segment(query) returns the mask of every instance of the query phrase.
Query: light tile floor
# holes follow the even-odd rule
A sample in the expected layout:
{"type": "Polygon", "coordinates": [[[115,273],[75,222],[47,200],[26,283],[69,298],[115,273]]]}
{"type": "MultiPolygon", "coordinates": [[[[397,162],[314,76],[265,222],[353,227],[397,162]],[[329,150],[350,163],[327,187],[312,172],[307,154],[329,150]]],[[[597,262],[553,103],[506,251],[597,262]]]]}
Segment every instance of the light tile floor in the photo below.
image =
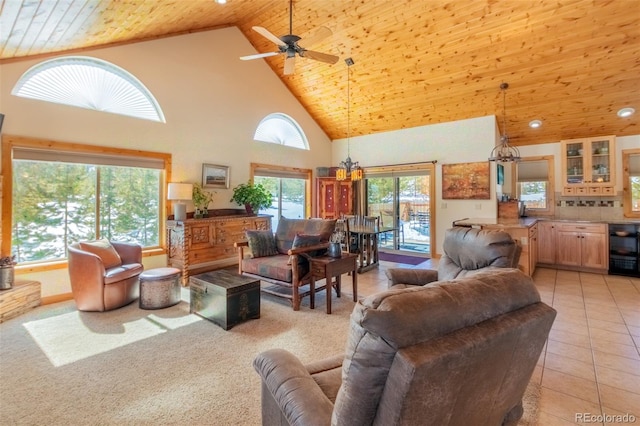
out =
{"type": "MultiPolygon", "coordinates": [[[[640,279],[625,277],[538,268],[534,275],[534,280],[543,301],[556,309],[558,313],[546,345],[536,367],[532,380],[541,385],[541,395],[539,403],[539,426],[583,424],[588,425],[640,424],[640,279]],[[614,417],[627,415],[627,421],[614,417]]],[[[388,262],[382,262],[379,268],[358,276],[358,292],[361,297],[386,289],[387,285],[385,270],[389,267],[414,267],[388,262]]],[[[437,261],[428,260],[414,268],[436,269],[437,261]]],[[[342,287],[349,292],[350,283],[347,277],[342,287]]]]}

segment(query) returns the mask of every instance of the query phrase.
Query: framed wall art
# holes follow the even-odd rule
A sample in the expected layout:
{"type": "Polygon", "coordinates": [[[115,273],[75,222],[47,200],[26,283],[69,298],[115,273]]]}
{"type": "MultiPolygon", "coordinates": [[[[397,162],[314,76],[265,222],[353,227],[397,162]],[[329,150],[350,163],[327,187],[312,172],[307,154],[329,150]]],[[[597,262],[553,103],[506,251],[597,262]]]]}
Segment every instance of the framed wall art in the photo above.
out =
{"type": "Polygon", "coordinates": [[[209,164],[203,164],[202,171],[202,186],[205,188],[212,188],[225,189],[229,188],[230,180],[229,171],[229,167],[225,166],[209,164]]]}
{"type": "Polygon", "coordinates": [[[447,164],[442,164],[442,199],[473,199],[490,200],[490,162],[486,162],[447,164]]]}

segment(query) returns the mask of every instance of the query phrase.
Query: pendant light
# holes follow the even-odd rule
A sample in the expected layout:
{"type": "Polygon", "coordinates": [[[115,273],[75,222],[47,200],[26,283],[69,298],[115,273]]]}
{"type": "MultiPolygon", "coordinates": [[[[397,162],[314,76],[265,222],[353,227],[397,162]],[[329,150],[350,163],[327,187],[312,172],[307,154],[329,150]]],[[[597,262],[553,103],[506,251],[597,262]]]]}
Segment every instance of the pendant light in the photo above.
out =
{"type": "Polygon", "coordinates": [[[346,180],[349,175],[352,181],[357,181],[363,179],[363,171],[358,162],[353,162],[350,156],[350,68],[354,63],[353,58],[348,58],[344,61],[347,65],[348,78],[347,79],[347,151],[347,158],[343,161],[340,162],[338,169],[336,172],[336,179],[339,181],[346,180]]]}
{"type": "Polygon", "coordinates": [[[521,158],[519,151],[516,147],[509,146],[509,137],[506,128],[506,91],[509,86],[508,83],[503,83],[499,86],[503,93],[503,110],[502,114],[503,120],[503,133],[500,140],[500,144],[496,145],[492,151],[488,160],[498,162],[519,162],[521,158]]]}

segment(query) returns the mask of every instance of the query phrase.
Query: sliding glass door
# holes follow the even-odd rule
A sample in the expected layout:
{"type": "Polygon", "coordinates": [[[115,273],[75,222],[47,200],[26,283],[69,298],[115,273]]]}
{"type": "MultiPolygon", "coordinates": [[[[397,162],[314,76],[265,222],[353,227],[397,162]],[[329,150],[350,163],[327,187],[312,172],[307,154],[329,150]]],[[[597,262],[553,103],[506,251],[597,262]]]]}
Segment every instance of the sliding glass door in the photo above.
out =
{"type": "Polygon", "coordinates": [[[391,171],[368,172],[365,177],[366,205],[367,214],[373,216],[379,216],[383,227],[393,227],[392,231],[381,235],[379,242],[381,250],[390,250],[406,252],[406,254],[414,254],[431,255],[431,215],[432,169],[423,170],[391,171]]]}

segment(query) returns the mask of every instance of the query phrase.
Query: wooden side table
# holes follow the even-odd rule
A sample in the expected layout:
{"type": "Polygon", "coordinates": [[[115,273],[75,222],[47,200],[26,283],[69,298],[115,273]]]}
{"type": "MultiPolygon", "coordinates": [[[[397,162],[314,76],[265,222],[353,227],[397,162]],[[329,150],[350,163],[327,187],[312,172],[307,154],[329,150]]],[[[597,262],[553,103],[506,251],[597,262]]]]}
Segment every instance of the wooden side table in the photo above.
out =
{"type": "Polygon", "coordinates": [[[332,288],[335,286],[337,297],[341,297],[341,276],[342,274],[351,272],[353,288],[353,300],[357,303],[357,261],[358,255],[350,253],[343,252],[341,258],[334,258],[329,256],[325,256],[310,258],[311,279],[310,280],[310,306],[313,310],[315,306],[315,278],[326,278],[326,283],[324,287],[326,290],[326,306],[327,314],[331,313],[332,288]],[[335,284],[333,282],[333,277],[335,277],[335,284]]]}

